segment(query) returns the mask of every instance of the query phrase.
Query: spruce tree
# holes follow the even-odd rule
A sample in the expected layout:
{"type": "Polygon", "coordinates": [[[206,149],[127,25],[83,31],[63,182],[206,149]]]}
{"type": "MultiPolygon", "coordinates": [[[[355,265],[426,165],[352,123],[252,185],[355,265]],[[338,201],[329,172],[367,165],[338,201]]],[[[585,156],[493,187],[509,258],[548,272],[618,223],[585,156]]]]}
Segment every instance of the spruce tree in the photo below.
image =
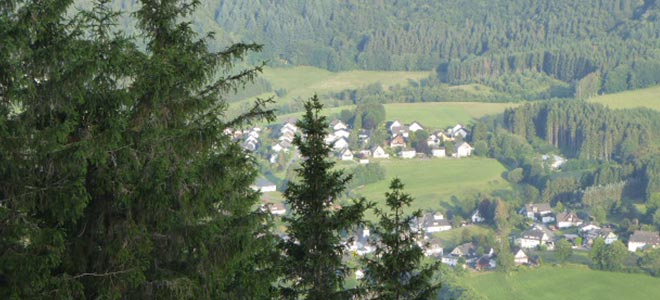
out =
{"type": "Polygon", "coordinates": [[[210,36],[197,38],[185,20],[197,5],[197,1],[143,0],[136,16],[146,44],[146,51],[138,51],[134,41],[124,37],[112,27],[116,16],[107,0],[99,0],[91,12],[83,12],[70,19],[66,17],[72,0],[48,1],[24,0],[0,6],[0,111],[0,255],[0,299],[56,298],[79,299],[247,299],[270,298],[272,275],[269,271],[274,241],[270,236],[264,216],[254,209],[259,195],[249,188],[256,178],[255,163],[222,131],[271,115],[259,100],[252,110],[233,120],[223,118],[226,95],[254,77],[262,69],[250,68],[232,75],[233,61],[261,47],[257,45],[236,44],[217,54],[206,49],[210,36]]]}
{"type": "Polygon", "coordinates": [[[287,226],[288,239],[282,242],[281,246],[285,257],[283,265],[286,282],[282,285],[282,293],[285,299],[349,299],[351,291],[344,289],[344,279],[347,275],[348,267],[342,262],[345,246],[340,235],[362,222],[364,211],[370,206],[365,199],[354,200],[351,205],[346,205],[340,208],[335,207],[351,176],[333,168],[335,163],[329,158],[332,147],[324,142],[328,127],[328,122],[325,116],[320,115],[322,105],[316,95],[304,104],[306,112],[297,125],[303,133],[294,138],[293,144],[298,147],[301,157],[301,167],[296,170],[300,182],[290,182],[284,196],[292,211],[291,216],[284,219],[287,226]]]}
{"type": "Polygon", "coordinates": [[[365,259],[365,265],[364,294],[367,299],[395,300],[414,299],[418,300],[435,298],[441,285],[433,282],[433,273],[439,269],[439,262],[423,266],[424,253],[422,248],[418,245],[416,240],[420,233],[415,231],[410,227],[415,219],[421,219],[422,211],[418,210],[407,216],[404,210],[410,206],[413,200],[411,196],[403,192],[404,184],[396,177],[390,184],[390,191],[386,193],[386,201],[389,211],[376,208],[375,213],[380,219],[373,231],[375,236],[379,238],[380,242],[373,256],[365,259]]]}

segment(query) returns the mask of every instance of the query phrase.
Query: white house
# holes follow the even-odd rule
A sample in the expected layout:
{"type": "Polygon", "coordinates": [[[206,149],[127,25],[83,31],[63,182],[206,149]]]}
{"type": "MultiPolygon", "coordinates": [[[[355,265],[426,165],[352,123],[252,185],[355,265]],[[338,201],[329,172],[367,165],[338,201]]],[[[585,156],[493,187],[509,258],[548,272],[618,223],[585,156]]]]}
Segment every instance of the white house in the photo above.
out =
{"type": "Polygon", "coordinates": [[[348,149],[344,149],[341,153],[340,155],[340,159],[344,161],[354,160],[353,159],[354,157],[352,152],[348,149]]]}
{"type": "Polygon", "coordinates": [[[373,159],[374,158],[389,158],[389,154],[386,153],[384,149],[380,146],[374,146],[371,150],[373,159]]]}
{"type": "Polygon", "coordinates": [[[525,252],[521,249],[518,249],[518,251],[515,251],[514,258],[514,263],[517,265],[527,264],[529,261],[528,257],[525,252]]]}
{"type": "Polygon", "coordinates": [[[471,156],[471,153],[473,149],[467,142],[462,142],[458,147],[457,145],[454,155],[457,159],[458,158],[471,156]]]}
{"type": "Polygon", "coordinates": [[[471,217],[472,222],[475,223],[480,223],[485,221],[485,220],[480,214],[478,209],[476,210],[475,210],[471,217]]]}
{"type": "Polygon", "coordinates": [[[270,203],[266,205],[271,214],[275,216],[281,216],[285,215],[287,211],[285,206],[283,204],[279,203],[270,203]]]}
{"type": "Polygon", "coordinates": [[[468,135],[468,131],[462,125],[458,124],[452,128],[448,130],[449,135],[452,139],[457,137],[460,136],[463,138],[464,138],[468,135]]]}
{"type": "Polygon", "coordinates": [[[391,133],[393,130],[393,128],[400,127],[404,125],[398,121],[400,120],[396,120],[391,123],[390,124],[389,128],[388,128],[391,133]]]}
{"type": "Polygon", "coordinates": [[[348,141],[344,138],[340,138],[336,140],[333,145],[334,150],[339,151],[345,149],[346,149],[350,146],[349,145],[348,141]]]}
{"type": "Polygon", "coordinates": [[[335,131],[344,129],[344,130],[348,128],[341,120],[334,119],[330,124],[331,128],[335,131]]]}
{"type": "Polygon", "coordinates": [[[544,223],[546,223],[554,221],[554,217],[551,216],[552,210],[548,203],[531,203],[533,204],[528,204],[521,210],[521,214],[522,214],[528,218],[533,219],[540,220],[544,223]]]}
{"type": "Polygon", "coordinates": [[[271,146],[271,149],[275,152],[277,153],[283,150],[284,148],[278,143],[276,144],[271,146]]]}
{"type": "Polygon", "coordinates": [[[443,251],[442,242],[438,239],[430,239],[424,248],[424,252],[426,256],[441,256],[443,255],[443,251]]]}
{"type": "Polygon", "coordinates": [[[560,228],[576,227],[581,225],[584,222],[573,212],[564,212],[563,213],[559,213],[556,217],[557,227],[560,228]]]}
{"type": "Polygon", "coordinates": [[[297,127],[296,125],[289,123],[285,123],[280,129],[280,133],[282,134],[289,133],[294,134],[296,133],[298,128],[297,127]]]}
{"type": "Polygon", "coordinates": [[[424,130],[424,128],[419,122],[415,121],[408,126],[408,130],[411,132],[415,132],[420,130],[424,130]]]}
{"type": "Polygon", "coordinates": [[[424,216],[423,226],[426,233],[432,233],[446,231],[452,228],[451,224],[446,220],[442,214],[435,215],[428,214],[424,216]]]}
{"type": "Polygon", "coordinates": [[[432,156],[435,157],[446,157],[446,152],[445,148],[433,148],[432,151],[432,156]]]}
{"type": "Polygon", "coordinates": [[[350,132],[344,129],[339,129],[341,130],[337,130],[334,132],[334,136],[337,138],[343,137],[344,138],[348,138],[350,136],[350,132]]]}
{"type": "Polygon", "coordinates": [[[266,179],[262,178],[259,178],[255,184],[250,186],[253,190],[257,191],[266,192],[272,192],[276,191],[276,185],[270,181],[266,179]]]}
{"type": "Polygon", "coordinates": [[[544,231],[537,228],[534,228],[523,233],[520,242],[520,248],[534,248],[540,245],[542,245],[549,241],[549,237],[544,231]]]}
{"type": "Polygon", "coordinates": [[[401,158],[408,159],[414,158],[416,155],[416,151],[413,149],[404,149],[399,152],[401,158]]]}
{"type": "Polygon", "coordinates": [[[630,237],[628,243],[628,249],[631,253],[641,249],[652,248],[656,248],[660,246],[660,236],[658,232],[640,231],[635,231],[630,237]]]}
{"type": "Polygon", "coordinates": [[[337,139],[337,137],[332,133],[328,133],[324,139],[325,143],[329,145],[337,139]]]}

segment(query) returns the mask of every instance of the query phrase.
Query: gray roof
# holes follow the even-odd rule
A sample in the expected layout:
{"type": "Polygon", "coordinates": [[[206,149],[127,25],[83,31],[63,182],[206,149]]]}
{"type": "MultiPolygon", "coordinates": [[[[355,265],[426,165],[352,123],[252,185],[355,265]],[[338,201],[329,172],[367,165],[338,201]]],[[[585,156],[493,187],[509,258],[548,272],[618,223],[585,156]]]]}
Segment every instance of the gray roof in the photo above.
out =
{"type": "Polygon", "coordinates": [[[536,228],[524,232],[522,235],[522,238],[529,239],[537,240],[541,241],[543,238],[544,233],[543,231],[536,228]]]}
{"type": "Polygon", "coordinates": [[[556,222],[570,222],[572,223],[579,222],[583,221],[574,213],[572,212],[565,213],[567,212],[564,212],[557,214],[556,222]]]}
{"type": "Polygon", "coordinates": [[[660,245],[660,236],[658,232],[640,231],[635,231],[630,237],[629,242],[642,243],[644,243],[650,245],[660,245]]]}

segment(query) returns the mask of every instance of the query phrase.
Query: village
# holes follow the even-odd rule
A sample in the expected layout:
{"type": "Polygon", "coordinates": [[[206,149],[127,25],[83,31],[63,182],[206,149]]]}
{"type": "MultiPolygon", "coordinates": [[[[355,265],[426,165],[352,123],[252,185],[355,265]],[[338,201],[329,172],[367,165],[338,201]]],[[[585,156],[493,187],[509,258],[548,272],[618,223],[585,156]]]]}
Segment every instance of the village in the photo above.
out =
{"type": "MultiPolygon", "coordinates": [[[[388,121],[385,126],[389,136],[383,144],[369,147],[370,132],[363,130],[355,133],[342,121],[335,119],[330,124],[329,133],[324,141],[333,148],[336,161],[352,161],[363,164],[385,159],[425,159],[434,158],[455,159],[466,158],[472,155],[473,147],[465,140],[469,137],[470,131],[460,124],[443,130],[436,130],[429,134],[425,144],[429,149],[425,152],[418,152],[411,144],[411,136],[420,131],[428,129],[418,122],[404,124],[398,120],[388,121]],[[351,134],[357,134],[357,145],[350,142],[351,134]]],[[[556,242],[566,239],[575,251],[588,252],[595,241],[601,238],[607,246],[621,238],[615,233],[614,224],[598,224],[590,220],[589,216],[579,217],[574,211],[556,211],[547,203],[528,203],[516,211],[529,221],[527,229],[508,236],[513,246],[510,250],[515,265],[538,266],[541,262],[538,252],[555,251],[556,242]]],[[[438,233],[478,226],[489,226],[477,207],[469,219],[457,223],[445,218],[453,212],[429,211],[411,224],[411,231],[416,233],[415,238],[427,257],[439,260],[446,265],[480,271],[494,270],[497,266],[497,253],[493,245],[481,245],[477,238],[447,248],[439,237],[438,233]]],[[[273,165],[282,159],[298,159],[292,142],[298,130],[295,118],[290,118],[278,125],[263,129],[257,127],[244,131],[228,131],[224,132],[239,142],[247,152],[261,151],[273,165]],[[271,134],[261,134],[267,130],[271,134]],[[260,136],[270,136],[269,140],[260,136]]],[[[347,255],[368,255],[374,251],[378,241],[368,228],[360,228],[346,239],[348,251],[347,255]]],[[[628,252],[660,247],[660,236],[658,232],[637,230],[627,237],[628,252]]],[[[284,204],[265,202],[261,208],[276,217],[284,216],[289,212],[284,204]]],[[[276,184],[264,178],[259,178],[252,188],[265,193],[278,191],[276,184]]],[[[559,168],[566,160],[561,157],[544,155],[542,159],[551,161],[551,169],[559,168]]],[[[356,277],[361,277],[359,269],[356,277]]]]}

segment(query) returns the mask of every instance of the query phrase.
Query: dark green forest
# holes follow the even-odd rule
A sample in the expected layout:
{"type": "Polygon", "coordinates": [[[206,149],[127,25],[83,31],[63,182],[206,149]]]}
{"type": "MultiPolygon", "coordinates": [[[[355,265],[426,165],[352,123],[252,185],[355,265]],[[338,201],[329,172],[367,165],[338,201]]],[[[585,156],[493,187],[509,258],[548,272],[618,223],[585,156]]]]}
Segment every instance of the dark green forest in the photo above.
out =
{"type": "MultiPolygon", "coordinates": [[[[332,70],[366,69],[371,70],[436,70],[440,81],[455,84],[474,82],[487,83],[502,75],[523,72],[540,73],[571,84],[589,77],[599,83],[583,93],[613,92],[653,85],[660,82],[660,21],[660,2],[653,0],[548,1],[519,0],[403,1],[287,1],[267,0],[249,1],[231,0],[213,1],[205,0],[193,19],[194,28],[200,32],[217,31],[217,46],[233,42],[255,42],[264,44],[264,51],[253,59],[264,59],[274,66],[310,65],[332,70]]],[[[129,11],[135,9],[134,0],[114,0],[116,7],[129,11]]],[[[126,14],[120,24],[130,32],[132,22],[126,14]]]]}

